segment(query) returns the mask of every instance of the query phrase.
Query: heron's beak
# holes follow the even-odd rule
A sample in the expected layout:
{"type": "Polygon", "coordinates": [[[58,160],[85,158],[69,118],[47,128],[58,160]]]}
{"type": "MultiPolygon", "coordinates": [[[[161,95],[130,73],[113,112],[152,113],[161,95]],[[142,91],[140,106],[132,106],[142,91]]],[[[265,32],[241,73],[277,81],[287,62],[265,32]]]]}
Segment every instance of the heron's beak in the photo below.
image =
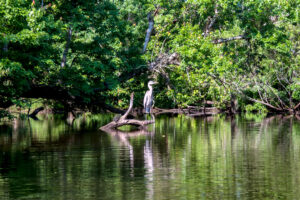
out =
{"type": "Polygon", "coordinates": [[[158,82],[154,82],[153,84],[158,84],[158,82]]]}

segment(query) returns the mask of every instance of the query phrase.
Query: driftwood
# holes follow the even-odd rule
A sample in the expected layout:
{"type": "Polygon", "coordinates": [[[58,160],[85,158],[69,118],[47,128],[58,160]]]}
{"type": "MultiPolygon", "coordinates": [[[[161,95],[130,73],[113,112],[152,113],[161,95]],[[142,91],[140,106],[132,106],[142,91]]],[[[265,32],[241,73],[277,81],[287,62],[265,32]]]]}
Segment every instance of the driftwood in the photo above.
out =
{"type": "Polygon", "coordinates": [[[128,107],[128,109],[125,114],[120,117],[120,118],[115,120],[100,128],[102,131],[111,132],[111,131],[116,129],[119,127],[126,125],[131,125],[136,126],[140,128],[144,128],[146,125],[154,123],[154,120],[143,120],[131,119],[127,119],[127,118],[129,114],[132,110],[133,106],[134,93],[131,94],[129,109],[128,107]]]}

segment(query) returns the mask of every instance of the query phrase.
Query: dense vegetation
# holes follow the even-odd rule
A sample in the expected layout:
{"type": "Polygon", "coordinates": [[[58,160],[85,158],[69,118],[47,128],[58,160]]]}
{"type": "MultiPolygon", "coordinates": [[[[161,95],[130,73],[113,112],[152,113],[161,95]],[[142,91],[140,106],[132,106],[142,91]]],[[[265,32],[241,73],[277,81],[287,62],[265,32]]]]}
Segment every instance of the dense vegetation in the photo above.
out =
{"type": "Polygon", "coordinates": [[[300,77],[299,54],[300,47],[299,4],[297,0],[284,1],[280,0],[215,0],[176,0],[172,1],[162,0],[47,0],[0,0],[0,107],[2,111],[12,105],[22,106],[33,99],[41,98],[46,103],[53,102],[66,110],[78,108],[96,111],[103,109],[113,110],[113,107],[127,107],[129,93],[134,91],[136,95],[135,104],[141,105],[143,95],[147,87],[146,83],[150,79],[156,79],[160,84],[155,88],[156,96],[156,106],[167,108],[194,106],[201,106],[207,100],[213,101],[216,106],[225,109],[233,107],[237,110],[259,111],[294,112],[300,109],[300,77]]]}

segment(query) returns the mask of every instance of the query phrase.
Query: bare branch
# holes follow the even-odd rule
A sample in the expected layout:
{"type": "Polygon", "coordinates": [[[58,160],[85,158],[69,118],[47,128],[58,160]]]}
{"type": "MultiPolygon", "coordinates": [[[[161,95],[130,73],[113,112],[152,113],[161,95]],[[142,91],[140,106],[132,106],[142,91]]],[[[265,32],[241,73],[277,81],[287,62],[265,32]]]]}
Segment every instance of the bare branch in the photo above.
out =
{"type": "Polygon", "coordinates": [[[73,59],[71,63],[70,68],[72,67],[78,57],[78,53],[73,59]]]}
{"type": "Polygon", "coordinates": [[[224,86],[225,90],[227,90],[226,84],[227,85],[231,85],[229,83],[224,80],[223,80],[217,76],[213,74],[208,72],[207,74],[212,77],[216,79],[224,86]]]}
{"type": "Polygon", "coordinates": [[[247,39],[245,35],[238,35],[240,36],[236,36],[228,38],[220,38],[213,41],[214,44],[226,43],[227,42],[235,40],[240,40],[247,39]]]}
{"type": "Polygon", "coordinates": [[[267,106],[268,107],[278,111],[283,111],[283,109],[279,108],[276,107],[268,103],[254,99],[244,94],[242,95],[245,96],[248,100],[262,104],[267,106]]]}
{"type": "Polygon", "coordinates": [[[274,90],[274,88],[269,85],[267,85],[271,90],[274,95],[276,96],[280,103],[282,107],[284,107],[288,108],[288,107],[281,99],[278,95],[274,90]]]}
{"type": "Polygon", "coordinates": [[[294,110],[298,109],[300,106],[300,101],[294,108],[294,110]]]}
{"type": "MultiPolygon", "coordinates": [[[[257,90],[262,101],[264,101],[268,102],[266,98],[265,100],[261,94],[260,89],[258,88],[257,90]]],[[[255,83],[257,87],[259,87],[256,79],[255,77],[254,79],[255,83]]]]}
{"type": "Polygon", "coordinates": [[[262,104],[268,107],[278,111],[283,111],[283,109],[281,108],[276,107],[269,103],[265,103],[267,102],[257,100],[248,96],[241,91],[236,84],[234,84],[238,92],[246,98],[251,101],[254,102],[262,104]]]}
{"type": "Polygon", "coordinates": [[[289,95],[290,97],[290,92],[283,84],[281,80],[278,76],[278,74],[276,74],[277,79],[282,87],[284,88],[289,95]]]}
{"type": "Polygon", "coordinates": [[[121,120],[125,120],[131,111],[133,107],[133,103],[134,93],[131,93],[130,102],[130,104],[128,109],[124,115],[119,119],[121,120]]]}
{"type": "Polygon", "coordinates": [[[214,11],[214,14],[213,19],[212,17],[208,26],[207,26],[203,35],[205,36],[203,37],[207,37],[209,33],[211,30],[211,29],[215,22],[218,16],[218,4],[216,3],[214,11]]]}

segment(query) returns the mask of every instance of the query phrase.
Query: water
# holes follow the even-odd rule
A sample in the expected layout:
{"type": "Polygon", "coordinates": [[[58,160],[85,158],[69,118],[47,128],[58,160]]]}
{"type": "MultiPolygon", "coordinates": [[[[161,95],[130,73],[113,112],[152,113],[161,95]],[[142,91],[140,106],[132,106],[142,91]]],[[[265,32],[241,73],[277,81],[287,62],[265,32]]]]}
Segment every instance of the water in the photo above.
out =
{"type": "Polygon", "coordinates": [[[157,116],[155,125],[150,125],[148,131],[136,131],[130,134],[122,133],[105,133],[98,130],[100,126],[110,121],[111,115],[92,115],[77,119],[73,122],[63,120],[53,116],[42,117],[40,121],[28,120],[18,120],[0,126],[0,199],[110,199],[114,200],[123,199],[221,199],[300,199],[300,121],[292,117],[281,117],[259,118],[251,116],[228,118],[221,116],[194,119],[184,116],[157,116]]]}

